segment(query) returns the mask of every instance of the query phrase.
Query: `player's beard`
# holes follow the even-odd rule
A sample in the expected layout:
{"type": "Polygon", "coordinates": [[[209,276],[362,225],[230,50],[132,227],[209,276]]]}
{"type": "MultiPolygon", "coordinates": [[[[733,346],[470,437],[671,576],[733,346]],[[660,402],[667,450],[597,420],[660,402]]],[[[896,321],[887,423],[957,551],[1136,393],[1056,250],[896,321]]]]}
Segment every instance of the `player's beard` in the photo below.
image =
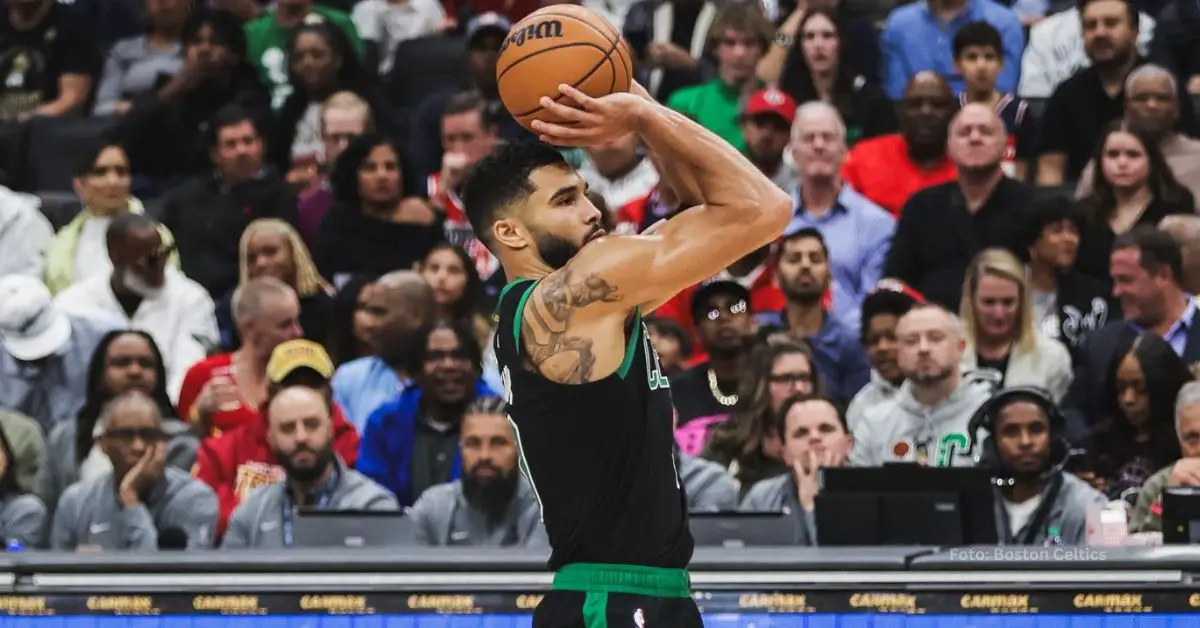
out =
{"type": "Polygon", "coordinates": [[[494,524],[502,520],[516,491],[519,480],[519,476],[515,469],[505,473],[496,467],[489,464],[495,475],[489,478],[480,478],[476,472],[482,463],[463,474],[462,481],[464,495],[469,503],[484,512],[489,521],[494,524]]]}
{"type": "Polygon", "coordinates": [[[581,247],[553,234],[547,233],[534,234],[539,255],[545,263],[555,270],[562,268],[578,253],[581,247]]]}

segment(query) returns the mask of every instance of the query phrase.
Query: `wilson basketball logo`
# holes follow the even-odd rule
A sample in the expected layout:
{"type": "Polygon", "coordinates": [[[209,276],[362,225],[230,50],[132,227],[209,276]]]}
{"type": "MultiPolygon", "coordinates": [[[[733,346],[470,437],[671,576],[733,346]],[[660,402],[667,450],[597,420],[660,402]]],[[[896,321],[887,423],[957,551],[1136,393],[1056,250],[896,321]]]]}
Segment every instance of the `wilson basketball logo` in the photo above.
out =
{"type": "Polygon", "coordinates": [[[563,38],[563,23],[558,20],[548,20],[530,25],[514,32],[507,37],[501,47],[501,52],[507,49],[510,44],[519,47],[523,46],[527,41],[545,39],[563,38]]]}

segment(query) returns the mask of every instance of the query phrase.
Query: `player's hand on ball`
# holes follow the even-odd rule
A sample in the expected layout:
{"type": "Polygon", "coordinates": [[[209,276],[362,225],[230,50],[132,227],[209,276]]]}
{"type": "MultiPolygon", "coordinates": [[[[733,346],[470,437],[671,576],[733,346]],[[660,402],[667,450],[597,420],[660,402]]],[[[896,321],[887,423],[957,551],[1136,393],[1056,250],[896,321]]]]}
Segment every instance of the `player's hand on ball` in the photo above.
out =
{"type": "Polygon", "coordinates": [[[617,139],[635,131],[634,126],[649,103],[641,96],[632,93],[618,92],[599,98],[593,98],[568,85],[559,85],[559,90],[565,97],[561,103],[545,96],[539,101],[544,111],[565,122],[553,123],[538,119],[532,122],[532,126],[543,142],[557,146],[582,147],[594,145],[617,139]]]}

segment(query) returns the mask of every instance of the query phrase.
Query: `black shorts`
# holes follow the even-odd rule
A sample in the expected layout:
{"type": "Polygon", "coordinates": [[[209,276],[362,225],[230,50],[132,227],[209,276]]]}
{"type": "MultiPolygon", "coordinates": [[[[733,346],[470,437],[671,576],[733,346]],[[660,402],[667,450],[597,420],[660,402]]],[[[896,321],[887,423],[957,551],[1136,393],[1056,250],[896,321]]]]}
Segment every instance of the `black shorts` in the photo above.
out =
{"type": "Polygon", "coordinates": [[[551,591],[545,595],[534,614],[533,628],[704,628],[700,613],[691,595],[688,573],[683,570],[624,565],[572,564],[564,567],[556,574],[551,591]]]}

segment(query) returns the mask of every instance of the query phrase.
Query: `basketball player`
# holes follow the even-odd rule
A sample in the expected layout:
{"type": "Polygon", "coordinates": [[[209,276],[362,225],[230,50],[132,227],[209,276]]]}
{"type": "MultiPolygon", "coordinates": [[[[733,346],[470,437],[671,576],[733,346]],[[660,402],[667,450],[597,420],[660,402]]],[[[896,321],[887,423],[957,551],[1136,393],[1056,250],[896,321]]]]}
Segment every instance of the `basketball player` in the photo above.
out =
{"type": "Polygon", "coordinates": [[[692,121],[654,102],[641,87],[595,100],[563,84],[563,105],[543,97],[542,107],[566,123],[532,122],[543,142],[559,146],[588,146],[638,133],[679,197],[696,205],[641,235],[605,235],[600,212],[587,199],[585,182],[552,146],[532,143],[504,145],[477,165],[464,189],[465,208],[475,232],[499,260],[511,280],[499,296],[496,352],[524,469],[537,494],[552,550],[549,567],[556,572],[552,588],[535,612],[534,628],[631,627],[637,625],[689,628],[703,626],[685,571],[693,550],[685,502],[674,465],[671,393],[640,318],[686,287],[705,279],[779,236],[791,215],[791,200],[729,144],[692,121]]]}

